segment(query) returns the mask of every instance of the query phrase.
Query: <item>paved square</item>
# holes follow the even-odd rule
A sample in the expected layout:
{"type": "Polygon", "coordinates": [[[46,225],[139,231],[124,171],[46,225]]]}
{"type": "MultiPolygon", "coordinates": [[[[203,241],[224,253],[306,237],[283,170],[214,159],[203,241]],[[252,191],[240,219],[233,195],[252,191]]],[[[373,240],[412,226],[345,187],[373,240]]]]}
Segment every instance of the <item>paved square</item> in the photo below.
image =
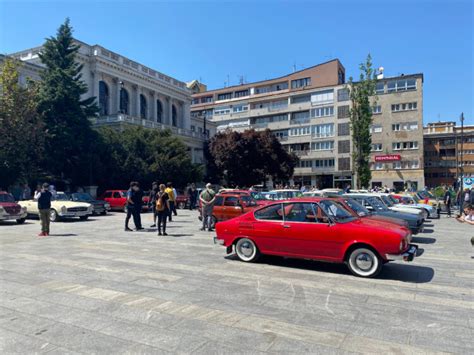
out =
{"type": "MultiPolygon", "coordinates": [[[[60,222],[52,224],[52,236],[38,239],[39,221],[29,219],[25,225],[0,224],[0,286],[1,296],[0,319],[0,353],[114,353],[278,353],[432,353],[437,352],[472,353],[474,348],[474,302],[473,298],[474,252],[469,242],[474,229],[446,217],[428,222],[425,232],[413,239],[425,253],[412,263],[389,263],[377,279],[362,279],[351,276],[344,266],[308,261],[266,257],[256,264],[245,264],[225,255],[225,249],[213,244],[210,233],[198,232],[197,212],[179,210],[179,215],[169,226],[169,237],[158,237],[155,231],[124,233],[123,227],[124,214],[118,213],[92,218],[86,222],[60,222]]],[[[143,216],[145,227],[150,223],[150,214],[143,216]]]]}

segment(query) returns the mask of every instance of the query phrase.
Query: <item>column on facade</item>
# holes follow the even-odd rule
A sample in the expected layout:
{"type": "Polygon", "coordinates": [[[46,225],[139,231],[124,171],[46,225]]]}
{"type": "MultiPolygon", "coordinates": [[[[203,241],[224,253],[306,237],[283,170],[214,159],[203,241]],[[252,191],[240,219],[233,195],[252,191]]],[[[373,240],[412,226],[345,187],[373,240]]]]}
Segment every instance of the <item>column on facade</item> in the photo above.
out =
{"type": "Polygon", "coordinates": [[[97,104],[99,104],[99,84],[100,78],[99,74],[95,73],[94,72],[92,76],[93,84],[93,95],[94,97],[95,95],[97,104]]]}
{"type": "Polygon", "coordinates": [[[140,90],[137,84],[135,87],[135,104],[134,113],[136,117],[140,118],[140,90]]]}
{"type": "Polygon", "coordinates": [[[195,148],[193,147],[190,148],[191,152],[191,159],[192,163],[196,163],[195,158],[195,148]]]}
{"type": "Polygon", "coordinates": [[[183,118],[182,123],[182,127],[189,130],[191,125],[190,108],[190,102],[186,101],[185,101],[182,107],[182,116],[183,118]]]}
{"type": "Polygon", "coordinates": [[[157,122],[157,108],[156,101],[157,99],[156,94],[153,90],[151,93],[150,91],[150,101],[151,101],[149,105],[149,119],[153,121],[153,122],[157,122]]]}
{"type": "Polygon", "coordinates": [[[167,124],[171,126],[172,126],[172,109],[173,101],[171,97],[169,97],[168,100],[168,113],[167,124]]]}
{"type": "Polygon", "coordinates": [[[111,93],[115,93],[116,94],[111,94],[112,98],[112,102],[113,108],[110,113],[120,113],[120,96],[121,90],[120,79],[116,77],[113,81],[113,87],[111,91],[111,93]]]}

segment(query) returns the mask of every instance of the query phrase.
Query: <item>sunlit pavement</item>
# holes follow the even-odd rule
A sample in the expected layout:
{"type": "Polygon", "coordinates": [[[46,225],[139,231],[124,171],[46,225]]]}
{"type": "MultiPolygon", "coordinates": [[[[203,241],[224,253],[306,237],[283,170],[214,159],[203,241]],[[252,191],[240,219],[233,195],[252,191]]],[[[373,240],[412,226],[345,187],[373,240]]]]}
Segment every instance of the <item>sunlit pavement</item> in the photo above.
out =
{"type": "MultiPolygon", "coordinates": [[[[425,252],[412,263],[390,263],[377,279],[362,279],[351,276],[345,266],[306,261],[268,257],[255,264],[245,264],[225,255],[225,249],[212,243],[212,234],[200,231],[196,212],[178,210],[179,214],[168,227],[169,236],[158,237],[155,230],[127,233],[123,231],[124,213],[92,218],[85,222],[53,222],[50,238],[38,238],[39,220],[28,220],[25,225],[7,224],[0,225],[1,252],[0,257],[0,352],[5,353],[150,353],[176,352],[217,353],[348,353],[352,352],[402,353],[441,352],[470,353],[474,349],[473,314],[474,249],[469,245],[474,228],[444,217],[428,222],[424,232],[413,239],[425,252]]],[[[145,226],[151,225],[150,214],[143,216],[145,226]]]]}

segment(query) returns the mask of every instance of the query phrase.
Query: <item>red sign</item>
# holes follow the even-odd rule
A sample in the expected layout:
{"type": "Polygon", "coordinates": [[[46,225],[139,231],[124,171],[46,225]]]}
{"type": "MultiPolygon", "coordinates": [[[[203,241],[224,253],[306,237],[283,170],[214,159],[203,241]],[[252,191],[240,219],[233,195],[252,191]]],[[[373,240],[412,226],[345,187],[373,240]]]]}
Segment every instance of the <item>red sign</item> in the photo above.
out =
{"type": "Polygon", "coordinates": [[[395,154],[390,154],[386,155],[381,155],[375,156],[375,161],[378,162],[383,162],[400,161],[401,159],[401,155],[395,154]]]}

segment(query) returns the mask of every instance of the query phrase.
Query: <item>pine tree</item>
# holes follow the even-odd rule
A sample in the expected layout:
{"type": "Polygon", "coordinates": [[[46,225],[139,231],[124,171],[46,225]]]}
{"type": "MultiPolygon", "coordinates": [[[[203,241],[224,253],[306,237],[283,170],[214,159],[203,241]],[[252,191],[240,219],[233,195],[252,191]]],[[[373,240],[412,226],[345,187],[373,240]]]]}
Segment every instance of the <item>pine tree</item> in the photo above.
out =
{"type": "Polygon", "coordinates": [[[359,81],[355,83],[351,77],[349,80],[350,96],[352,103],[352,107],[350,111],[350,117],[352,134],[354,150],[353,155],[353,165],[356,175],[356,184],[357,188],[368,187],[371,179],[370,163],[369,161],[372,143],[370,131],[370,127],[372,123],[372,112],[370,98],[375,95],[375,87],[376,85],[375,72],[372,68],[372,60],[369,53],[365,63],[360,64],[360,76],[359,81]]]}
{"type": "Polygon", "coordinates": [[[46,68],[42,73],[39,94],[39,112],[43,115],[49,136],[46,142],[46,160],[44,164],[54,178],[71,180],[78,183],[87,181],[91,170],[90,161],[91,152],[89,147],[95,136],[88,118],[97,114],[98,110],[93,97],[82,100],[81,96],[87,93],[87,86],[82,80],[82,64],[78,63],[77,56],[80,46],[74,43],[69,18],[59,27],[56,37],[51,37],[47,39],[39,56],[46,68]]]}

